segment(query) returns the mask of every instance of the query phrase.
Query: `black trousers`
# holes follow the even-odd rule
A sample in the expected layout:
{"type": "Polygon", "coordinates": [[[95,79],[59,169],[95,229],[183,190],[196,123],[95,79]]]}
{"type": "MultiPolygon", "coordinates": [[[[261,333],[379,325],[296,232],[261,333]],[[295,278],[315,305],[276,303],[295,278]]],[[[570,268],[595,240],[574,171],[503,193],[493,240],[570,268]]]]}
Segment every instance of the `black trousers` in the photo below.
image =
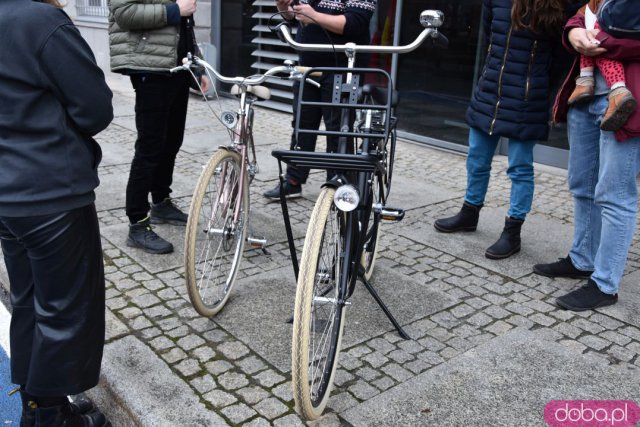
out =
{"type": "Polygon", "coordinates": [[[136,96],[135,106],[137,135],[135,150],[126,191],[126,213],[132,223],[145,218],[149,211],[149,193],[154,203],[158,203],[170,196],[175,160],[183,140],[187,111],[190,75],[186,71],[173,74],[132,74],[131,80],[136,96]]]}
{"type": "Polygon", "coordinates": [[[61,396],[78,393],[94,387],[98,382],[103,351],[105,331],[105,285],[101,243],[95,206],[91,204],[74,210],[48,215],[18,218],[0,217],[0,239],[10,283],[10,295],[13,311],[10,328],[11,374],[13,383],[23,385],[28,393],[38,396],[61,396]]]}
{"type": "MultiPolygon", "coordinates": [[[[322,119],[327,130],[339,131],[340,121],[340,109],[328,107],[310,106],[305,106],[301,109],[299,128],[301,129],[318,130],[322,119]]],[[[303,100],[307,101],[324,102],[331,102],[333,90],[333,74],[324,74],[319,81],[322,87],[318,88],[310,84],[305,84],[303,96],[303,100]]],[[[292,135],[291,142],[291,150],[298,149],[302,151],[315,151],[317,136],[312,134],[304,133],[299,133],[297,140],[295,134],[292,135]]],[[[288,165],[286,175],[288,179],[292,179],[302,184],[306,182],[309,174],[309,168],[298,168],[288,165]]],[[[300,83],[296,80],[293,87],[293,119],[292,126],[295,126],[295,119],[298,108],[299,90],[300,83]]],[[[327,137],[327,152],[335,152],[337,149],[337,137],[327,137]]]]}

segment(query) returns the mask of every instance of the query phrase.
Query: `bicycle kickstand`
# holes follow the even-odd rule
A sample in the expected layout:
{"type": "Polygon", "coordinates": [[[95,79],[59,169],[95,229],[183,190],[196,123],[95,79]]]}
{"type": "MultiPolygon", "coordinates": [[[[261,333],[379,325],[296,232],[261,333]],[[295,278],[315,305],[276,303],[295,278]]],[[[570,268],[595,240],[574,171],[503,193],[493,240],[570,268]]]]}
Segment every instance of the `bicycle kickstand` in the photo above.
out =
{"type": "Polygon", "coordinates": [[[374,299],[378,304],[396,329],[401,337],[404,339],[411,339],[409,335],[403,329],[389,310],[385,303],[382,300],[377,292],[369,281],[364,278],[362,274],[359,274],[359,279],[365,286],[374,299]]]}

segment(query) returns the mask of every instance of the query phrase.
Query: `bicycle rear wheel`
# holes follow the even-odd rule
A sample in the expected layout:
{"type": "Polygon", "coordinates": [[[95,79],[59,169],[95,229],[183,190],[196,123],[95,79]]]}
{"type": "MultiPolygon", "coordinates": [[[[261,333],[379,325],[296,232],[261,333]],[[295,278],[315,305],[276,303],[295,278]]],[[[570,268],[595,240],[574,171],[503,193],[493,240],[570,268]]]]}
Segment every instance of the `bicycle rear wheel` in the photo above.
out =
{"type": "MultiPolygon", "coordinates": [[[[372,207],[369,219],[361,260],[361,264],[363,268],[363,278],[368,281],[372,276],[378,252],[379,245],[381,214],[375,212],[372,207]]],[[[371,199],[374,206],[383,204],[383,196],[384,186],[383,179],[376,171],[371,178],[371,199]]]]}
{"type": "Polygon", "coordinates": [[[245,171],[241,171],[241,155],[235,152],[221,149],[212,156],[199,178],[191,203],[185,235],[185,277],[190,300],[198,313],[207,317],[217,314],[223,307],[230,295],[241,260],[246,236],[249,202],[248,182],[245,171]],[[240,188],[240,175],[245,173],[244,188],[240,188]],[[238,197],[241,197],[239,208],[237,203],[238,197]]]}
{"type": "Polygon", "coordinates": [[[343,214],[337,209],[333,201],[335,188],[325,188],[320,194],[310,219],[300,264],[295,303],[292,346],[292,385],[296,411],[304,420],[313,420],[320,417],[327,403],[333,384],[333,378],[337,367],[343,329],[345,310],[344,305],[339,303],[339,282],[342,275],[340,261],[344,246],[343,214]]]}

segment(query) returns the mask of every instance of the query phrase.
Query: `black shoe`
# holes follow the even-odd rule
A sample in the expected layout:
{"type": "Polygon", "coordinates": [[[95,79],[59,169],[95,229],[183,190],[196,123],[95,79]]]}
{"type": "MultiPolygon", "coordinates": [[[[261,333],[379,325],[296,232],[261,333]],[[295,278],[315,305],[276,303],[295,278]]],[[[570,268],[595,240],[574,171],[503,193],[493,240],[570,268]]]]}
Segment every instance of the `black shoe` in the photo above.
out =
{"type": "MultiPolygon", "coordinates": [[[[300,184],[294,184],[287,180],[284,185],[285,198],[289,199],[301,197],[302,193],[302,188],[300,184]]],[[[280,200],[280,183],[276,187],[263,193],[264,197],[273,200],[280,200]]]]}
{"type": "Polygon", "coordinates": [[[154,254],[164,254],[173,252],[173,245],[156,234],[150,225],[148,217],[143,220],[129,225],[129,232],[127,240],[127,246],[132,247],[140,248],[149,253],[154,254]]]}
{"type": "Polygon", "coordinates": [[[436,220],[434,224],[435,229],[440,232],[449,233],[460,231],[474,231],[476,230],[479,217],[479,212],[483,205],[477,206],[464,202],[460,211],[454,216],[436,220]]]}
{"type": "Polygon", "coordinates": [[[161,202],[151,206],[150,215],[150,222],[153,224],[164,224],[166,223],[176,225],[186,225],[189,216],[175,206],[170,198],[166,198],[161,202]]]}
{"type": "Polygon", "coordinates": [[[505,225],[500,237],[496,242],[485,251],[485,256],[490,259],[504,259],[520,251],[521,245],[521,239],[520,234],[522,225],[525,220],[520,220],[509,217],[505,217],[505,225]]]}
{"type": "Polygon", "coordinates": [[[85,414],[78,414],[73,412],[69,403],[66,403],[58,406],[46,407],[39,407],[35,409],[35,426],[60,427],[103,427],[109,425],[105,417],[101,412],[94,410],[85,414]]]}
{"type": "Polygon", "coordinates": [[[607,294],[601,291],[593,280],[589,279],[585,285],[567,294],[556,299],[556,304],[560,307],[568,310],[577,311],[581,311],[590,310],[615,304],[618,299],[618,295],[607,294]]]}
{"type": "Polygon", "coordinates": [[[588,278],[592,275],[593,271],[586,271],[578,270],[573,264],[569,255],[565,258],[558,258],[560,260],[553,263],[543,264],[537,264],[533,266],[534,273],[551,278],[559,277],[579,279],[588,278]]]}

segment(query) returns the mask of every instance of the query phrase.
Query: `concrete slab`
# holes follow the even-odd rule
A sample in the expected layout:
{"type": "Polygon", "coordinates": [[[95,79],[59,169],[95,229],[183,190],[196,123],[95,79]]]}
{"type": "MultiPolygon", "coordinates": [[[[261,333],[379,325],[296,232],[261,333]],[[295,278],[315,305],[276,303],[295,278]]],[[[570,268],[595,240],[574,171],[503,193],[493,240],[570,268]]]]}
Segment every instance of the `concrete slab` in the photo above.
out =
{"type": "Polygon", "coordinates": [[[448,191],[437,186],[426,183],[422,183],[422,185],[417,186],[414,178],[403,176],[401,171],[395,170],[392,179],[392,183],[390,195],[387,202],[387,206],[408,210],[422,207],[442,202],[452,198],[452,194],[448,191]]]}
{"type": "Polygon", "coordinates": [[[220,125],[217,127],[212,126],[194,133],[187,132],[185,134],[181,150],[191,154],[198,154],[202,153],[206,154],[206,159],[210,156],[217,150],[219,146],[228,144],[230,140],[228,132],[220,125]]]}
{"type": "Polygon", "coordinates": [[[638,387],[638,369],[598,363],[555,342],[543,332],[518,328],[445,363],[344,412],[340,415],[353,426],[494,426],[522,426],[545,425],[543,418],[544,407],[551,400],[574,399],[638,399],[640,395],[638,387]]]}
{"type": "MultiPolygon", "coordinates": [[[[452,255],[514,279],[522,277],[531,273],[533,264],[551,261],[556,256],[566,256],[573,237],[573,226],[569,224],[562,224],[555,220],[551,220],[541,215],[529,215],[522,229],[522,248],[519,253],[506,260],[491,260],[484,257],[485,250],[497,240],[504,226],[505,208],[483,208],[480,218],[477,231],[473,232],[451,234],[438,232],[434,229],[432,221],[407,227],[400,223],[397,230],[403,236],[441,250],[452,255]]],[[[451,215],[457,213],[452,211],[451,215]]]]}
{"type": "MultiPolygon", "coordinates": [[[[215,317],[214,321],[280,370],[289,373],[291,361],[291,324],[285,322],[293,315],[295,296],[295,284],[292,268],[283,268],[238,281],[233,294],[222,312],[215,317]]],[[[382,266],[376,272],[373,284],[383,300],[402,326],[451,306],[455,303],[454,299],[440,292],[435,291],[389,269],[382,266]]],[[[351,299],[352,305],[347,308],[345,329],[342,344],[345,349],[394,329],[392,325],[370,295],[362,285],[358,284],[351,299]]]]}
{"type": "Polygon", "coordinates": [[[619,291],[619,299],[616,305],[598,309],[602,313],[615,318],[623,322],[640,328],[640,270],[626,276],[622,279],[619,291]]]}
{"type": "Polygon", "coordinates": [[[113,425],[170,426],[227,426],[226,422],[217,414],[204,406],[192,389],[184,381],[174,374],[164,361],[148,347],[135,337],[128,336],[105,346],[99,390],[93,390],[88,394],[101,409],[109,411],[110,420],[113,425]],[[117,408],[120,401],[127,402],[128,420],[122,411],[110,411],[111,406],[117,408]],[[117,395],[117,400],[109,398],[117,395]]]}

